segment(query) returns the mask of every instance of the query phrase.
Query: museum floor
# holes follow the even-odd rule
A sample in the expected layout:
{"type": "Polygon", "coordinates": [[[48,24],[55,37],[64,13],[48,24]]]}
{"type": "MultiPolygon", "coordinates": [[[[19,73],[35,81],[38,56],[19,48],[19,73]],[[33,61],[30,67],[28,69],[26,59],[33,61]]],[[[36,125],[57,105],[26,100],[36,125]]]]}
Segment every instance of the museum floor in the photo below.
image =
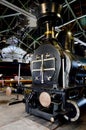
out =
{"type": "MultiPolygon", "coordinates": [[[[25,111],[25,105],[22,103],[15,104],[13,105],[9,105],[9,102],[14,101],[16,99],[16,95],[12,95],[11,97],[7,96],[3,93],[0,92],[0,130],[86,130],[86,106],[83,110],[81,114],[82,114],[80,120],[78,122],[72,123],[64,122],[66,123],[58,123],[58,121],[54,122],[56,123],[52,123],[50,122],[45,120],[38,117],[36,117],[32,115],[28,115],[25,111]]],[[[19,95],[21,101],[22,98],[22,97],[23,96],[19,95]]]]}

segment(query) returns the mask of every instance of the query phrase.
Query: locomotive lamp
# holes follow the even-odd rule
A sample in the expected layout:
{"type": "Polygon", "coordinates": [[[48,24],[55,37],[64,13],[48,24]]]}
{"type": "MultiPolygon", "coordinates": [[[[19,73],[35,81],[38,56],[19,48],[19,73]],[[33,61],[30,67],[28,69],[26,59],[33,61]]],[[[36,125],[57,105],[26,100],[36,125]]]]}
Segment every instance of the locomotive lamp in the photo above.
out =
{"type": "Polygon", "coordinates": [[[50,95],[46,92],[42,92],[39,97],[40,104],[44,107],[49,107],[50,103],[51,103],[51,99],[50,95]]]}

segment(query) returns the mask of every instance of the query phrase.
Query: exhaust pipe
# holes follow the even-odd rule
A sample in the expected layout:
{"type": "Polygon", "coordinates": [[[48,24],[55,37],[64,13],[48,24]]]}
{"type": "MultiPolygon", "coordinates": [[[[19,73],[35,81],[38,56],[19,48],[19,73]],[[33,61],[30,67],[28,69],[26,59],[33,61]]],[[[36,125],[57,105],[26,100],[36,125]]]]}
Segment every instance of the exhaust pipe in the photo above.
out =
{"type": "Polygon", "coordinates": [[[67,103],[66,107],[68,111],[67,114],[64,115],[64,117],[65,119],[70,121],[73,122],[77,121],[79,119],[80,115],[80,108],[86,104],[86,98],[82,97],[84,98],[82,98],[76,101],[68,100],[67,99],[67,103]]]}

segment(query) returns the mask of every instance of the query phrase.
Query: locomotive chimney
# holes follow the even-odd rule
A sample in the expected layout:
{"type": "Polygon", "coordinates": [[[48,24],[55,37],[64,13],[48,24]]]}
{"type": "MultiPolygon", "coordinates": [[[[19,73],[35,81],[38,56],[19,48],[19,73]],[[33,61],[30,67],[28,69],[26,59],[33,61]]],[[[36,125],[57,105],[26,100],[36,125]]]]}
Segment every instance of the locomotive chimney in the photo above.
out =
{"type": "Polygon", "coordinates": [[[39,23],[37,23],[39,27],[44,27],[45,29],[44,28],[45,33],[44,33],[46,38],[50,39],[48,38],[54,38],[55,34],[54,35],[55,31],[55,25],[60,22],[61,24],[61,15],[62,5],[56,0],[50,0],[48,1],[44,0],[40,2],[40,7],[39,5],[38,9],[37,22],[39,23]]]}

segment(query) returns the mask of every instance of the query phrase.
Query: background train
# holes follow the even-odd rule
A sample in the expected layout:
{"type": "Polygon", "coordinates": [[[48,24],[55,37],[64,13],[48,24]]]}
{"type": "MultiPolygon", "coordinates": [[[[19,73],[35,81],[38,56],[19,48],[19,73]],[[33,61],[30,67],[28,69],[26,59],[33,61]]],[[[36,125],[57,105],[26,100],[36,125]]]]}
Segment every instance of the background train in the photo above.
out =
{"type": "Polygon", "coordinates": [[[55,37],[55,31],[54,29],[56,21],[59,21],[58,12],[60,15],[60,13],[62,6],[57,1],[53,0],[48,2],[46,1],[41,1],[40,4],[38,11],[39,11],[37,18],[38,18],[38,26],[42,26],[46,29],[44,29],[45,38],[41,39],[42,44],[36,49],[32,57],[30,68],[31,68],[32,79],[32,83],[31,88],[27,88],[30,90],[25,92],[25,104],[26,112],[32,114],[36,115],[51,121],[54,122],[54,120],[58,118],[59,115],[63,116],[66,120],[70,120],[72,122],[76,121],[79,119],[80,115],[80,108],[84,105],[86,104],[86,59],[75,55],[74,52],[74,45],[73,36],[71,32],[69,32],[61,31],[58,35],[58,37],[55,37]]]}

